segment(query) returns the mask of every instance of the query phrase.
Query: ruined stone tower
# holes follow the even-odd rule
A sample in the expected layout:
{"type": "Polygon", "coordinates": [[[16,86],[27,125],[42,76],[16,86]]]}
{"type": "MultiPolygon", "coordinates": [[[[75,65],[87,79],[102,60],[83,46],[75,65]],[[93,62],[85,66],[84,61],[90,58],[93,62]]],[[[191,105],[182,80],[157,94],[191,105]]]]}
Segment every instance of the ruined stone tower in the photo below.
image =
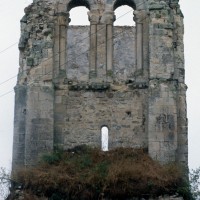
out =
{"type": "Polygon", "coordinates": [[[171,161],[177,161],[187,164],[188,148],[187,144],[186,87],[184,80],[183,17],[177,0],[49,0],[36,0],[25,10],[25,15],[21,20],[21,36],[19,44],[20,54],[20,65],[17,84],[15,88],[15,112],[13,158],[13,168],[30,165],[34,165],[41,154],[53,150],[56,145],[66,149],[79,145],[85,144],[101,148],[101,128],[105,126],[108,130],[108,150],[117,147],[147,148],[151,157],[163,163],[171,161]],[[116,19],[114,9],[127,4],[133,11],[133,19],[136,25],[128,27],[119,27],[112,25],[116,19]],[[78,6],[85,6],[88,10],[90,26],[70,26],[70,10],[78,6]]]}

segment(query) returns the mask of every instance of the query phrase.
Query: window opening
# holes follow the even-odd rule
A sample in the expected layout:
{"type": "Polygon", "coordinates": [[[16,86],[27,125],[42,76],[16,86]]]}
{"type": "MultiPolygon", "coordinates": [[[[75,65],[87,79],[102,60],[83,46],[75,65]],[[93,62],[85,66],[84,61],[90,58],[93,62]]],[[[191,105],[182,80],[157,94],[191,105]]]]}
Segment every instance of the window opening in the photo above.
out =
{"type": "Polygon", "coordinates": [[[123,5],[125,6],[121,6],[116,9],[115,12],[116,19],[114,23],[115,26],[135,26],[135,23],[133,19],[133,10],[134,12],[133,8],[132,8],[129,6],[123,5]]]}
{"type": "Polygon", "coordinates": [[[133,18],[134,17],[133,12],[134,11],[133,7],[126,4],[122,4],[123,2],[124,1],[119,1],[117,2],[123,5],[117,7],[115,11],[116,19],[114,23],[114,40],[113,38],[114,46],[113,50],[114,48],[113,58],[115,62],[113,62],[113,70],[114,68],[113,75],[114,77],[116,82],[131,80],[133,79],[136,68],[136,27],[133,18]]]}
{"type": "Polygon", "coordinates": [[[74,80],[84,81],[82,82],[88,81],[89,73],[89,55],[88,57],[90,46],[90,28],[89,23],[88,16],[87,12],[89,11],[86,7],[82,6],[76,6],[78,7],[73,7],[70,11],[70,16],[71,21],[67,30],[67,77],[69,81],[74,80]]]}
{"type": "Polygon", "coordinates": [[[88,26],[90,24],[88,18],[88,14],[87,14],[89,10],[86,7],[82,6],[78,6],[80,7],[76,7],[70,10],[70,17],[71,21],[69,25],[84,25],[82,26],[86,25],[88,26]]]}
{"type": "Polygon", "coordinates": [[[102,151],[108,151],[108,138],[109,140],[108,136],[109,138],[108,133],[108,128],[105,126],[104,125],[101,129],[101,147],[102,151]]]}

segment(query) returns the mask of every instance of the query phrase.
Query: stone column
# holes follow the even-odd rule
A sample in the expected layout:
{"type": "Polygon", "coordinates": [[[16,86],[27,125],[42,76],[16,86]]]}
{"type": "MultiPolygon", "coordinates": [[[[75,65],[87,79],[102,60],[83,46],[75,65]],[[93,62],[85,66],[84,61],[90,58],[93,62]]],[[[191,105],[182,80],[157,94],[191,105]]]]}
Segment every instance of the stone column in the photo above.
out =
{"type": "Polygon", "coordinates": [[[90,61],[89,68],[90,66],[89,73],[89,77],[92,78],[96,78],[97,74],[97,56],[97,25],[99,22],[99,17],[97,11],[93,10],[95,11],[92,11],[88,12],[88,14],[90,22],[90,56],[89,63],[90,61]]]}
{"type": "Polygon", "coordinates": [[[142,71],[143,67],[143,19],[144,21],[143,15],[143,11],[134,11],[134,20],[136,23],[136,61],[137,71],[142,71]]]}
{"type": "Polygon", "coordinates": [[[177,161],[183,164],[187,167],[188,163],[188,126],[187,111],[186,96],[187,86],[183,83],[179,83],[178,91],[177,104],[178,122],[178,142],[177,157],[177,161]]]}
{"type": "Polygon", "coordinates": [[[105,18],[106,28],[106,41],[107,39],[106,44],[106,70],[107,78],[112,77],[113,73],[113,26],[114,16],[114,12],[112,11],[106,11],[104,14],[105,18]]]}
{"type": "Polygon", "coordinates": [[[25,120],[26,122],[26,110],[27,112],[26,105],[27,89],[25,85],[17,85],[15,88],[15,103],[14,122],[14,127],[13,146],[13,150],[12,169],[14,170],[19,169],[19,168],[24,166],[25,150],[25,141],[26,125],[25,120]]]}
{"type": "Polygon", "coordinates": [[[65,75],[66,73],[66,53],[67,39],[66,41],[67,33],[67,27],[70,21],[68,12],[61,12],[57,13],[57,24],[55,30],[55,37],[54,56],[54,65],[55,69],[54,74],[61,75],[61,74],[65,75]]]}

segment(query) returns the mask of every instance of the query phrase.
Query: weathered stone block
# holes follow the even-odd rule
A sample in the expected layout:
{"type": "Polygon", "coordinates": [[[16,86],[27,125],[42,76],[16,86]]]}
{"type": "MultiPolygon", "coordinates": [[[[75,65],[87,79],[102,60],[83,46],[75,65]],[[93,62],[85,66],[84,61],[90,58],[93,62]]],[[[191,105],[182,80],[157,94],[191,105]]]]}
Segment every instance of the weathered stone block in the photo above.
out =
{"type": "Polygon", "coordinates": [[[30,57],[28,57],[26,61],[27,66],[33,66],[34,64],[34,58],[30,57]]]}

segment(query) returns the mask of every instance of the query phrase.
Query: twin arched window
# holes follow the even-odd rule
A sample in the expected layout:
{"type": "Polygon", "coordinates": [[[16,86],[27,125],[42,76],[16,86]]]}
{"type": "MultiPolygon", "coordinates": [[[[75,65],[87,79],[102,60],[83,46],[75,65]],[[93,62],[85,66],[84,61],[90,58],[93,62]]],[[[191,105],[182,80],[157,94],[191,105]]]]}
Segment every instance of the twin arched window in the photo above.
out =
{"type": "MultiPolygon", "coordinates": [[[[96,49],[90,46],[90,34],[90,30],[88,16],[89,7],[85,2],[85,5],[79,4],[76,5],[72,4],[70,6],[70,16],[71,22],[68,24],[72,27],[68,29],[68,35],[72,34],[67,38],[68,44],[68,59],[68,67],[67,72],[69,80],[70,79],[82,81],[88,81],[88,79],[90,72],[100,68],[98,67],[95,58],[91,58],[98,53],[96,51],[91,57],[91,47],[92,51],[96,49]],[[78,31],[79,28],[73,28],[73,25],[86,25],[82,28],[82,32],[78,31]],[[91,59],[94,60],[94,62],[91,62],[91,59]],[[90,62],[93,64],[89,64],[90,62]]],[[[136,69],[135,54],[135,33],[133,15],[133,8],[128,5],[123,5],[121,4],[114,7],[115,11],[116,19],[114,23],[115,26],[112,32],[112,36],[106,38],[113,37],[113,43],[111,49],[113,48],[113,64],[107,64],[107,71],[112,70],[113,77],[115,77],[116,81],[124,81],[134,74],[134,70],[136,69]],[[129,30],[125,29],[118,27],[116,27],[120,25],[120,26],[129,26],[129,30]],[[130,51],[126,51],[127,47],[128,42],[130,51]],[[120,58],[123,57],[123,60],[120,58]]],[[[97,42],[96,47],[97,48],[101,47],[101,42],[97,42]]]]}
{"type": "MultiPolygon", "coordinates": [[[[117,8],[116,7],[115,13],[116,19],[114,23],[115,26],[134,26],[135,24],[134,20],[133,19],[133,10],[130,6],[124,5],[125,6],[121,6],[117,8]]],[[[70,18],[71,20],[70,25],[90,25],[90,21],[89,23],[87,12],[90,10],[84,6],[77,6],[79,7],[75,7],[70,10],[70,18]]]]}

